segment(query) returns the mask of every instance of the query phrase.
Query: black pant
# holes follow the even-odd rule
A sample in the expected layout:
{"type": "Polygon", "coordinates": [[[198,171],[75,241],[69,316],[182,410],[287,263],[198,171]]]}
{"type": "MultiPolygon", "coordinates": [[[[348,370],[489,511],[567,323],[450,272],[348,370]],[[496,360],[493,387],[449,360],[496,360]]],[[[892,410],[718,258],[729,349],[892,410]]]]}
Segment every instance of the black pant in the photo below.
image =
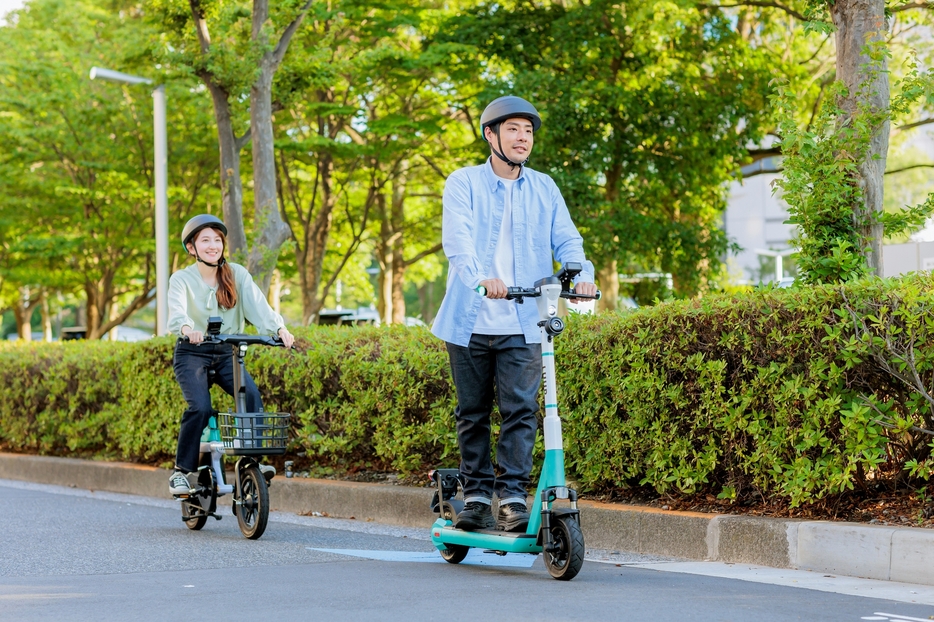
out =
{"type": "MultiPolygon", "coordinates": [[[[233,395],[234,358],[232,345],[220,343],[203,343],[196,345],[183,341],[178,341],[175,348],[173,369],[188,405],[182,416],[179,434],[175,464],[178,469],[188,472],[196,471],[199,463],[200,441],[204,428],[209,424],[209,418],[217,413],[211,405],[210,386],[216,384],[229,394],[233,395]],[[216,372],[209,378],[209,370],[216,372]]],[[[246,372],[244,380],[246,399],[247,412],[259,412],[262,407],[261,397],[253,379],[246,372]]]]}
{"type": "Polygon", "coordinates": [[[542,375],[541,344],[527,344],[523,335],[496,336],[473,334],[468,347],[447,343],[458,404],[455,413],[457,434],[461,457],[460,471],[465,480],[464,493],[466,501],[477,500],[490,501],[494,491],[500,499],[525,502],[532,468],[532,454],[537,429],[538,395],[542,375]],[[497,448],[498,472],[494,471],[491,456],[491,414],[495,396],[502,419],[497,448]]]}

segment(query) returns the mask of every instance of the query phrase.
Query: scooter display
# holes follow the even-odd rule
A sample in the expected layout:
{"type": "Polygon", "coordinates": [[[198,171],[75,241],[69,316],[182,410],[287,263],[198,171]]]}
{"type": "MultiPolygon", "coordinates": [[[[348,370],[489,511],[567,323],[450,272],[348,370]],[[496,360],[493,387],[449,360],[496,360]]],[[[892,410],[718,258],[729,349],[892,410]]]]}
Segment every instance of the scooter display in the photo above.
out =
{"type": "MultiPolygon", "coordinates": [[[[584,559],[584,539],[580,526],[576,491],[568,487],[565,480],[564,457],[561,423],[558,413],[554,348],[553,340],[564,331],[565,323],[557,315],[559,298],[600,299],[600,291],[595,296],[577,295],[571,287],[572,280],[582,269],[580,263],[567,263],[559,272],[536,282],[532,288],[508,287],[507,298],[522,304],[529,297],[537,300],[542,340],[542,363],[545,391],[545,416],[543,422],[545,456],[536,492],[531,507],[528,527],[524,533],[507,532],[494,530],[468,531],[457,529],[454,525],[455,516],[464,508],[464,501],[456,496],[463,491],[463,482],[458,469],[437,469],[430,472],[429,477],[435,488],[430,506],[439,516],[431,528],[431,540],[448,563],[459,563],[465,559],[471,547],[502,555],[513,553],[544,554],[544,561],[550,575],[559,580],[571,580],[580,572],[584,559]],[[553,504],[559,500],[568,502],[566,507],[557,507],[553,504]]],[[[486,294],[482,287],[477,290],[482,295],[486,294]]]]}
{"type": "Polygon", "coordinates": [[[286,450],[290,414],[274,412],[249,413],[246,408],[245,369],[244,358],[249,345],[260,345],[284,347],[282,341],[274,337],[237,334],[220,334],[221,318],[212,316],[209,320],[204,342],[229,343],[234,360],[233,375],[235,410],[212,417],[201,439],[199,468],[196,482],[189,495],[175,495],[181,502],[182,519],[190,530],[201,530],[210,516],[220,521],[221,516],[216,513],[218,497],[233,493],[232,512],[237,518],[241,532],[247,539],[259,539],[264,532],[268,521],[269,505],[268,488],[275,473],[274,467],[261,465],[259,457],[284,454],[286,450]],[[234,469],[234,484],[227,484],[223,462],[224,455],[238,456],[234,469]]]}

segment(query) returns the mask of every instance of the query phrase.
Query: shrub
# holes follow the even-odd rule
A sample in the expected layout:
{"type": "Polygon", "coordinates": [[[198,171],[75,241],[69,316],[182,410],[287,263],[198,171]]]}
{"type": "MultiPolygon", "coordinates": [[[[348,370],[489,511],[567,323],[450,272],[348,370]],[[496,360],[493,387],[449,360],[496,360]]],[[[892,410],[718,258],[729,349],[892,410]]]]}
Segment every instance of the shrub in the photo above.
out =
{"type": "MultiPolygon", "coordinates": [[[[768,290],[667,303],[633,312],[571,318],[568,330],[557,340],[558,382],[569,474],[583,490],[609,492],[640,485],[671,493],[712,492],[726,499],[755,493],[796,504],[853,489],[880,485],[914,485],[934,473],[930,431],[934,429],[934,299],[927,274],[891,281],[874,279],[841,285],[768,290]]],[[[444,344],[419,327],[297,329],[299,353],[260,347],[251,348],[247,364],[262,393],[266,409],[293,413],[290,454],[335,470],[375,469],[414,473],[433,466],[457,465],[453,391],[444,344]]],[[[160,463],[174,457],[178,420],[185,406],[171,369],[172,337],[135,344],[72,342],[60,344],[0,345],[0,378],[5,398],[0,404],[0,443],[9,450],[61,455],[69,454],[160,463]]],[[[232,401],[217,391],[215,408],[226,409],[232,401]]]]}

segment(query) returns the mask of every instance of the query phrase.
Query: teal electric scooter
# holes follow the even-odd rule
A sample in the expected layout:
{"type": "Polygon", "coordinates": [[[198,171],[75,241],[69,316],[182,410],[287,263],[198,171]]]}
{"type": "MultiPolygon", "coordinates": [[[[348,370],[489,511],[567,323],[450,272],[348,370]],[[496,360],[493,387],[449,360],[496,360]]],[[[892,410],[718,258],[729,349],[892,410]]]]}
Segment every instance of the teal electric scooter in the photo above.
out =
{"type": "Polygon", "coordinates": [[[468,531],[456,529],[453,525],[456,515],[463,509],[464,501],[456,498],[459,486],[463,490],[463,483],[458,469],[439,469],[431,471],[429,476],[435,488],[431,509],[440,515],[431,528],[431,538],[444,560],[455,564],[464,560],[470,548],[478,548],[501,555],[512,553],[544,554],[545,564],[551,576],[559,580],[572,580],[581,569],[584,559],[584,539],[580,526],[576,491],[567,487],[565,479],[562,431],[558,414],[553,340],[564,331],[564,322],[557,316],[558,298],[600,299],[600,291],[594,297],[575,294],[571,286],[572,280],[581,270],[580,263],[567,263],[557,274],[537,281],[533,288],[509,287],[507,298],[522,304],[527,297],[537,299],[542,337],[542,362],[545,390],[545,416],[543,422],[545,457],[526,532],[518,533],[492,530],[468,531]],[[567,500],[568,507],[551,507],[556,500],[567,500]]]}

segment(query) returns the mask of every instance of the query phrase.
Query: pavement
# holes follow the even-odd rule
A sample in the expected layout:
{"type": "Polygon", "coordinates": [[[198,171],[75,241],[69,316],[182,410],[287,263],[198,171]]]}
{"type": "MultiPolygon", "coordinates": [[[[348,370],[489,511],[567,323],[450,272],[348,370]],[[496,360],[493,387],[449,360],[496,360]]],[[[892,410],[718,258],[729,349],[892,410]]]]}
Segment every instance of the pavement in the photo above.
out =
{"type": "MultiPolygon", "coordinates": [[[[654,508],[580,501],[581,523],[588,551],[603,551],[609,561],[627,553],[697,561],[709,561],[809,571],[817,573],[934,586],[934,530],[906,527],[880,526],[841,522],[795,520],[668,511],[654,508]]],[[[300,516],[333,518],[377,525],[428,529],[435,517],[428,508],[430,491],[424,488],[287,477],[275,477],[270,488],[271,510],[300,516]]],[[[135,464],[4,453],[0,452],[0,479],[168,499],[167,486],[169,471],[135,464]]]]}

